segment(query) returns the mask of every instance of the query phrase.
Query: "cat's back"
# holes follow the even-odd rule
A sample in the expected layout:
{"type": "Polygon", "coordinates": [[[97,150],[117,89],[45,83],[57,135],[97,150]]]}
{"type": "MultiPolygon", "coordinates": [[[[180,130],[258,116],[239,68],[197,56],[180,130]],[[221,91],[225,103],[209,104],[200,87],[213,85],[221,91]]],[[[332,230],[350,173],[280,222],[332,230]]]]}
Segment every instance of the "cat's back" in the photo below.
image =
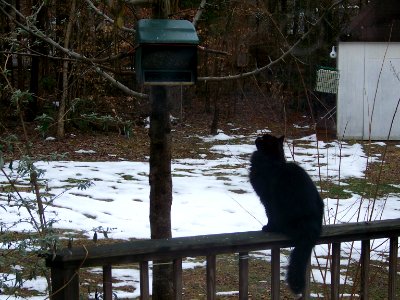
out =
{"type": "Polygon", "coordinates": [[[313,211],[319,215],[323,214],[322,213],[323,207],[323,203],[317,188],[314,182],[306,170],[294,162],[287,162],[282,168],[279,174],[280,178],[277,181],[279,188],[282,197],[287,199],[290,203],[291,200],[298,207],[307,208],[308,210],[313,211]]]}
{"type": "Polygon", "coordinates": [[[286,162],[283,164],[281,164],[280,168],[281,168],[283,173],[287,176],[293,176],[299,179],[303,178],[309,180],[307,179],[311,179],[306,170],[297,163],[295,162],[286,162]]]}
{"type": "Polygon", "coordinates": [[[305,169],[299,165],[295,162],[287,162],[283,164],[280,164],[279,168],[279,172],[275,172],[275,176],[280,177],[276,180],[283,186],[291,187],[291,189],[299,192],[304,190],[305,191],[313,191],[311,192],[317,191],[314,183],[312,179],[305,169]]]}

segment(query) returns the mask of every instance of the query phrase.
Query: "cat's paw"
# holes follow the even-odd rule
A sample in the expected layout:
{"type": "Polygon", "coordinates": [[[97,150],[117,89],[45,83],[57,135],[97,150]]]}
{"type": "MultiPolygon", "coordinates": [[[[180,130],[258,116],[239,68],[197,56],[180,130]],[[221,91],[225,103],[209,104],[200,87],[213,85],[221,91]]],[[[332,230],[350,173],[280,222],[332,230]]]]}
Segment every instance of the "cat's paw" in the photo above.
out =
{"type": "Polygon", "coordinates": [[[265,232],[271,232],[271,225],[270,227],[267,223],[267,225],[265,225],[262,227],[262,231],[265,232]]]}
{"type": "Polygon", "coordinates": [[[279,229],[272,223],[268,223],[268,224],[263,226],[262,229],[263,232],[279,232],[279,229]]]}

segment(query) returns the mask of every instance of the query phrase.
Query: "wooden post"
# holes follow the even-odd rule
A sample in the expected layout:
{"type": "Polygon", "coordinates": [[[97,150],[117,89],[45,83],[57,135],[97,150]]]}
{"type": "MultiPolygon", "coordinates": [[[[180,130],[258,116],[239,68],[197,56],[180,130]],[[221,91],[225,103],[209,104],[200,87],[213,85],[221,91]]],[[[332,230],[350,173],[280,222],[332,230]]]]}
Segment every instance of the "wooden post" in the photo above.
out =
{"type": "MultiPolygon", "coordinates": [[[[171,166],[171,140],[170,133],[171,131],[167,92],[166,87],[162,86],[152,86],[150,93],[151,104],[150,127],[150,173],[149,177],[150,189],[150,217],[151,239],[164,239],[172,237],[171,228],[172,183],[171,166]]],[[[158,299],[163,300],[174,299],[174,294],[172,281],[173,271],[172,264],[165,261],[153,261],[153,289],[152,299],[158,299]]]]}
{"type": "Polygon", "coordinates": [[[53,266],[51,269],[51,275],[52,289],[50,297],[51,300],[62,300],[79,299],[79,269],[71,268],[60,268],[53,266]]]}
{"type": "Polygon", "coordinates": [[[206,280],[207,284],[207,300],[215,300],[216,298],[216,256],[214,255],[210,255],[208,256],[207,257],[207,267],[206,265],[207,272],[207,276],[206,280]]]}
{"type": "Polygon", "coordinates": [[[111,265],[107,265],[103,266],[103,300],[112,300],[112,269],[111,265]]]}
{"type": "Polygon", "coordinates": [[[310,298],[310,280],[311,274],[310,274],[312,270],[311,267],[311,256],[307,264],[306,270],[305,281],[305,285],[304,290],[302,294],[302,300],[309,300],[310,298]]]}
{"type": "Polygon", "coordinates": [[[148,300],[149,298],[149,276],[148,263],[147,261],[144,261],[140,262],[140,300],[148,300]]]}
{"type": "Polygon", "coordinates": [[[271,250],[271,299],[274,300],[279,300],[280,298],[280,248],[278,247],[273,247],[271,250]]]}
{"type": "Polygon", "coordinates": [[[369,290],[368,286],[369,282],[370,252],[370,240],[362,240],[361,245],[361,300],[368,300],[369,298],[369,290]]]}
{"type": "Polygon", "coordinates": [[[248,299],[248,278],[249,260],[249,256],[248,252],[243,252],[239,253],[239,298],[240,300],[244,300],[248,299]]]}
{"type": "Polygon", "coordinates": [[[394,236],[390,238],[390,244],[389,265],[389,273],[388,294],[388,299],[391,300],[395,300],[396,298],[396,277],[397,273],[398,253],[398,236],[394,236]]]}
{"type": "Polygon", "coordinates": [[[174,291],[174,299],[177,300],[181,300],[182,298],[182,258],[178,258],[173,261],[174,276],[174,285],[173,283],[174,291]]]}
{"type": "Polygon", "coordinates": [[[337,242],[332,244],[332,252],[331,273],[331,300],[339,300],[340,278],[340,255],[341,247],[340,243],[337,242]]]}
{"type": "Polygon", "coordinates": [[[150,188],[150,216],[151,238],[158,239],[171,238],[171,220],[172,190],[171,159],[171,139],[170,134],[171,130],[169,109],[166,88],[162,86],[152,86],[150,95],[151,97],[151,107],[152,109],[150,119],[150,174],[149,178],[150,188]]]}

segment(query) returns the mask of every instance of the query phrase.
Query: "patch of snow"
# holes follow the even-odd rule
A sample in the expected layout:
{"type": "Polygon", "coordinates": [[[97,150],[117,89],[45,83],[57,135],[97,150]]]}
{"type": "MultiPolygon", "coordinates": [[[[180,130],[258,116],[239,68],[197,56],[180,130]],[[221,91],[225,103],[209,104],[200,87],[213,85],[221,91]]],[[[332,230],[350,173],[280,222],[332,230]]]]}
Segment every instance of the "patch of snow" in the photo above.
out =
{"type": "Polygon", "coordinates": [[[76,150],[75,153],[82,154],[93,154],[97,152],[93,150],[89,150],[79,149],[81,150],[76,150]]]}
{"type": "Polygon", "coordinates": [[[225,292],[216,292],[216,295],[219,296],[232,296],[239,295],[239,291],[227,291],[225,292]]]}

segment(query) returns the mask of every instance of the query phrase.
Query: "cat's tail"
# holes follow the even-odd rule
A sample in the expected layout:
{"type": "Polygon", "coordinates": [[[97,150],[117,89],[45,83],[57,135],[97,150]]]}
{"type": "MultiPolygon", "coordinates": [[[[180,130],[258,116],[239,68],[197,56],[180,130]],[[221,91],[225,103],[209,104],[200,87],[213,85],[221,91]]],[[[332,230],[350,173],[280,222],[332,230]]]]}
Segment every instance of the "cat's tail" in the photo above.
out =
{"type": "Polygon", "coordinates": [[[312,250],[315,244],[315,240],[306,238],[301,240],[296,241],[295,246],[290,255],[288,270],[286,279],[289,286],[293,293],[298,294],[302,293],[304,290],[306,282],[306,271],[309,260],[311,256],[312,250]]]}

